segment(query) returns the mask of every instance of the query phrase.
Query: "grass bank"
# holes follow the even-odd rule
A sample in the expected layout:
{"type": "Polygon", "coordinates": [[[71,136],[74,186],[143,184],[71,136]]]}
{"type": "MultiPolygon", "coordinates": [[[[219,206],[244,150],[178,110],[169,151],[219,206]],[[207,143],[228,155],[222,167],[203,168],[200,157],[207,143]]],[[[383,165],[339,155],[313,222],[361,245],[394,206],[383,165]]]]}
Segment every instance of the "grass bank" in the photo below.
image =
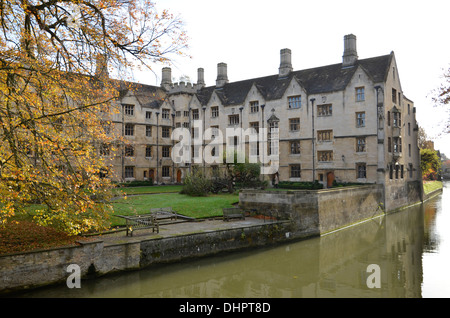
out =
{"type": "Polygon", "coordinates": [[[426,194],[428,194],[434,191],[442,188],[443,186],[442,182],[440,181],[423,181],[423,186],[425,195],[426,194]]]}

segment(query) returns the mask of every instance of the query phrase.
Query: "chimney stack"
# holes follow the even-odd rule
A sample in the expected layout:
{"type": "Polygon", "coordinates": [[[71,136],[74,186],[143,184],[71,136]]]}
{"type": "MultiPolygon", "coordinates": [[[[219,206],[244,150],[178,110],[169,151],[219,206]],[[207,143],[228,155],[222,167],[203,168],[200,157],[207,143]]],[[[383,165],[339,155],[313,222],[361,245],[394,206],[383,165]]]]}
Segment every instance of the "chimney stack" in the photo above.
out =
{"type": "Polygon", "coordinates": [[[161,87],[166,88],[164,89],[168,89],[170,88],[172,84],[171,75],[171,68],[167,67],[164,67],[162,70],[162,76],[161,87]]]}
{"type": "Polygon", "coordinates": [[[343,63],[343,67],[354,66],[358,59],[356,44],[356,36],[352,34],[351,34],[344,36],[344,48],[343,63]]]}
{"type": "Polygon", "coordinates": [[[198,68],[197,73],[198,75],[197,84],[199,87],[203,87],[205,86],[204,75],[204,69],[202,68],[198,68]]]}
{"type": "Polygon", "coordinates": [[[282,49],[280,52],[280,58],[279,77],[281,77],[279,78],[288,76],[293,69],[292,67],[291,58],[291,50],[286,48],[287,49],[282,49]]]}
{"type": "Polygon", "coordinates": [[[228,84],[227,69],[227,64],[225,63],[218,63],[217,67],[218,71],[218,73],[216,81],[216,86],[219,87],[223,87],[227,82],[228,84]]]}

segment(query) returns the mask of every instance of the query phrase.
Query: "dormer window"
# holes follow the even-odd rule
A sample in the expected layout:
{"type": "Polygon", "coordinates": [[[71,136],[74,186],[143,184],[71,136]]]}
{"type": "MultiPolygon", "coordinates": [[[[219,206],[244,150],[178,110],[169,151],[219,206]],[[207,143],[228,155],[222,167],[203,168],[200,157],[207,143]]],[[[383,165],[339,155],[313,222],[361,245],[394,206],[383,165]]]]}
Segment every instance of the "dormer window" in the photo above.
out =
{"type": "Polygon", "coordinates": [[[364,87],[359,87],[357,88],[356,89],[356,101],[358,102],[360,101],[364,101],[365,99],[365,91],[364,87]]]}
{"type": "Polygon", "coordinates": [[[134,116],[134,105],[128,104],[122,104],[123,108],[124,115],[130,116],[134,116]]]}
{"type": "Polygon", "coordinates": [[[257,101],[254,101],[250,102],[250,111],[251,113],[255,113],[259,112],[259,102],[257,101]]]}
{"type": "Polygon", "coordinates": [[[289,109],[296,109],[301,108],[301,97],[299,94],[298,96],[294,96],[288,97],[288,105],[289,109]]]}
{"type": "Polygon", "coordinates": [[[162,109],[162,118],[165,119],[169,119],[170,117],[170,110],[168,109],[162,109]]]}

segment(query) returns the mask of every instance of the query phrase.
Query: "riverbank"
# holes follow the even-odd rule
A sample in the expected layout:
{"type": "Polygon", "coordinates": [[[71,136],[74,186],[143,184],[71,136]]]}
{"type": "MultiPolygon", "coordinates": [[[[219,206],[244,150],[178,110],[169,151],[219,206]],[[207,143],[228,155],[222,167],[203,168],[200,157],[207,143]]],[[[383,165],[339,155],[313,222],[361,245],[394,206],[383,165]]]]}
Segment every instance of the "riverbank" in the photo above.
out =
{"type": "Polygon", "coordinates": [[[423,181],[424,197],[424,201],[425,201],[431,198],[440,193],[442,193],[443,189],[443,182],[441,181],[423,181]]]}
{"type": "Polygon", "coordinates": [[[54,284],[64,284],[69,275],[68,269],[71,264],[79,265],[81,277],[92,278],[123,271],[138,270],[152,265],[176,262],[187,259],[201,257],[250,248],[268,246],[292,239],[290,222],[248,217],[244,220],[234,220],[227,222],[217,219],[206,220],[201,222],[177,222],[161,226],[159,234],[148,230],[135,231],[132,237],[127,237],[123,231],[99,236],[94,240],[87,242],[81,242],[76,246],[64,247],[0,256],[0,294],[8,294],[54,284]]]}
{"type": "Polygon", "coordinates": [[[214,218],[197,222],[178,222],[161,225],[159,234],[148,230],[135,231],[134,237],[126,237],[123,231],[103,235],[90,242],[78,242],[77,246],[65,247],[0,256],[0,293],[24,290],[52,284],[64,284],[69,275],[67,270],[71,264],[79,265],[81,277],[96,277],[117,272],[142,269],[155,264],[178,262],[182,260],[259,247],[318,236],[379,215],[384,213],[380,205],[384,197],[383,189],[378,185],[314,191],[253,191],[241,192],[239,200],[241,208],[257,210],[258,214],[267,215],[266,219],[247,216],[245,220],[236,220],[229,222],[214,218]]]}

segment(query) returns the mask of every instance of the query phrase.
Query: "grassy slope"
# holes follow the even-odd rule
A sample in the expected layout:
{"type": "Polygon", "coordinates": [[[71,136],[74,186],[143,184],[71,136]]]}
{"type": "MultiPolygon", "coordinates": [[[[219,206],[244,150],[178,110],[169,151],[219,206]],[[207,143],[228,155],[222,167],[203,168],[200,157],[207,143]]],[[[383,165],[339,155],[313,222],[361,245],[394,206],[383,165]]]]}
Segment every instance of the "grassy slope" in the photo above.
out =
{"type": "Polygon", "coordinates": [[[443,187],[443,185],[441,181],[424,181],[423,184],[425,194],[431,193],[431,192],[441,188],[443,187]]]}

